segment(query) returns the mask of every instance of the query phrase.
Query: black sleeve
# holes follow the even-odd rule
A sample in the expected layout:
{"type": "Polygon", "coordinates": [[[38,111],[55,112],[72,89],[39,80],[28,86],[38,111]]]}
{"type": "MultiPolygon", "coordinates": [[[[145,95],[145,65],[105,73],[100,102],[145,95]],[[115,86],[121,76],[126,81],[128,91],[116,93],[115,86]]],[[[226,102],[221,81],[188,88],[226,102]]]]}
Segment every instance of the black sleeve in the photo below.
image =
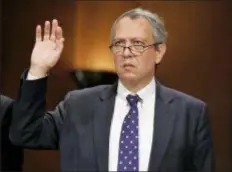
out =
{"type": "Polygon", "coordinates": [[[205,104],[202,108],[200,117],[198,123],[197,131],[196,136],[197,139],[196,144],[194,155],[194,161],[197,171],[198,172],[214,172],[215,168],[214,164],[215,164],[214,156],[214,152],[213,147],[211,129],[209,120],[208,111],[206,106],[205,104]]]}
{"type": "Polygon", "coordinates": [[[22,171],[24,155],[23,150],[21,147],[18,147],[14,145],[10,142],[9,135],[9,128],[11,124],[12,114],[12,108],[14,101],[8,97],[1,95],[0,106],[0,114],[1,134],[1,155],[0,160],[1,158],[1,165],[0,163],[1,169],[1,171],[22,171]]]}
{"type": "Polygon", "coordinates": [[[66,115],[66,107],[69,98],[69,94],[65,95],[65,99],[56,106],[55,110],[50,112],[46,112],[46,94],[47,78],[45,78],[34,80],[25,80],[27,73],[25,72],[22,77],[18,96],[14,104],[13,111],[13,118],[11,127],[10,132],[10,138],[14,144],[30,149],[58,149],[59,143],[59,135],[62,124],[66,115]]]}

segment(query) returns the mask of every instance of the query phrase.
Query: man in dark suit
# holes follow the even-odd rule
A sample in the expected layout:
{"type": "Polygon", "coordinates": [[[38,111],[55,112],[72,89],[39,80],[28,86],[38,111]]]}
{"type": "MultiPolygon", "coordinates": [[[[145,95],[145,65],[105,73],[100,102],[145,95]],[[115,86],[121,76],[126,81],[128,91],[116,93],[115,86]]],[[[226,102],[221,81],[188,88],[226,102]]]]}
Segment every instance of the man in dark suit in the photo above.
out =
{"type": "Polygon", "coordinates": [[[1,140],[1,145],[0,168],[2,172],[15,171],[22,171],[23,161],[23,149],[19,147],[15,146],[10,142],[9,135],[9,130],[11,122],[12,116],[12,112],[13,100],[8,97],[1,95],[0,96],[0,116],[1,132],[1,136],[0,134],[1,140]]]}
{"type": "Polygon", "coordinates": [[[112,27],[110,48],[114,58],[115,68],[119,78],[118,82],[113,85],[105,85],[69,92],[63,101],[58,104],[53,112],[45,112],[46,103],[45,99],[47,80],[50,69],[57,63],[63,48],[63,41],[62,30],[57,21],[53,20],[50,35],[50,23],[45,21],[44,35],[42,39],[41,26],[36,27],[36,42],[32,53],[30,70],[23,73],[20,87],[19,96],[14,107],[14,116],[11,131],[11,138],[14,143],[28,148],[59,149],[60,153],[61,171],[68,171],[144,171],[177,172],[189,171],[210,172],[214,171],[214,159],[211,135],[206,104],[200,100],[162,85],[154,78],[155,66],[160,63],[166,50],[166,31],[163,23],[157,14],[138,8],[124,13],[116,20],[112,27]]]}

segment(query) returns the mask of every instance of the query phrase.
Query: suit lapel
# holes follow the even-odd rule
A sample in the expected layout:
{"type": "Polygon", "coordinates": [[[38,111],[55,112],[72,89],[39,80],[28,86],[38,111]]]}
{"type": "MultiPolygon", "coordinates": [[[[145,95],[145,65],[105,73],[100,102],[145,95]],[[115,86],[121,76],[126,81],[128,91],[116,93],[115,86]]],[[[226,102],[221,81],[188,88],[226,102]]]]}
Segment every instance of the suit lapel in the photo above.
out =
{"type": "Polygon", "coordinates": [[[155,113],[154,128],[153,137],[153,141],[150,159],[149,167],[149,171],[158,171],[160,165],[163,158],[170,139],[173,130],[175,114],[175,111],[173,107],[173,101],[171,94],[168,94],[168,90],[164,87],[157,81],[156,82],[156,98],[155,113]]]}
{"type": "Polygon", "coordinates": [[[105,89],[107,90],[103,90],[98,99],[95,105],[94,120],[94,144],[96,152],[98,167],[99,171],[108,171],[108,167],[109,143],[110,131],[111,121],[113,113],[114,108],[117,85],[116,83],[112,86],[105,89]]]}

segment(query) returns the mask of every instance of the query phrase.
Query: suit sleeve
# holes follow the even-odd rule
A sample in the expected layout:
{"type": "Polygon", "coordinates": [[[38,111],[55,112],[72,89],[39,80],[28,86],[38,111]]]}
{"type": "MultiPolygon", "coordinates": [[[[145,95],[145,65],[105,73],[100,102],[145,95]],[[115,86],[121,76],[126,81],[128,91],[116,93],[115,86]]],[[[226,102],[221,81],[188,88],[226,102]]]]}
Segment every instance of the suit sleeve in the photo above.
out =
{"type": "Polygon", "coordinates": [[[23,154],[24,156],[23,149],[20,147],[18,147],[12,144],[9,139],[9,128],[11,123],[12,115],[12,109],[14,101],[14,100],[6,96],[1,95],[0,108],[0,118],[1,129],[0,127],[1,135],[0,133],[1,141],[1,161],[0,159],[1,165],[1,170],[6,171],[20,171],[22,170],[23,162],[23,154]]]}
{"type": "Polygon", "coordinates": [[[214,172],[215,167],[214,164],[214,155],[212,139],[211,130],[209,119],[208,112],[206,105],[203,105],[198,123],[196,139],[196,145],[194,157],[195,166],[197,167],[197,172],[214,172]]]}
{"type": "Polygon", "coordinates": [[[0,98],[0,116],[1,114],[0,118],[2,122],[3,119],[4,121],[5,115],[11,107],[13,103],[13,100],[10,98],[3,95],[1,95],[0,98]]]}
{"type": "Polygon", "coordinates": [[[29,149],[58,149],[59,135],[64,119],[66,115],[66,106],[69,98],[69,94],[66,95],[63,101],[62,101],[56,106],[55,110],[50,112],[46,112],[46,96],[47,78],[45,78],[34,80],[25,80],[27,73],[25,72],[22,77],[19,91],[18,96],[14,104],[13,109],[13,115],[12,124],[10,130],[10,138],[13,143],[19,146],[29,149]]]}
{"type": "Polygon", "coordinates": [[[1,95],[0,100],[0,119],[1,129],[5,127],[9,127],[11,118],[12,118],[12,113],[11,115],[13,103],[14,101],[10,98],[3,95],[1,95]]]}

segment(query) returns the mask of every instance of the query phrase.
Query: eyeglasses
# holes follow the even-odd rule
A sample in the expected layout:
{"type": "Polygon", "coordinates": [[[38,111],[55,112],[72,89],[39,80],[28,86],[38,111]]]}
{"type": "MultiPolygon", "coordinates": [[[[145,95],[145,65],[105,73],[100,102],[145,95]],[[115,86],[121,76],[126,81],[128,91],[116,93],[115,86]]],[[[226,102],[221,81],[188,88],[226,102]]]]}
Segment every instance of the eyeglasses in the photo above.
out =
{"type": "Polygon", "coordinates": [[[118,45],[114,45],[114,44],[109,46],[109,47],[113,53],[123,53],[127,47],[129,49],[131,53],[135,54],[142,53],[149,47],[154,46],[156,49],[158,45],[162,43],[152,43],[154,44],[146,45],[132,45],[128,46],[118,45]]]}

